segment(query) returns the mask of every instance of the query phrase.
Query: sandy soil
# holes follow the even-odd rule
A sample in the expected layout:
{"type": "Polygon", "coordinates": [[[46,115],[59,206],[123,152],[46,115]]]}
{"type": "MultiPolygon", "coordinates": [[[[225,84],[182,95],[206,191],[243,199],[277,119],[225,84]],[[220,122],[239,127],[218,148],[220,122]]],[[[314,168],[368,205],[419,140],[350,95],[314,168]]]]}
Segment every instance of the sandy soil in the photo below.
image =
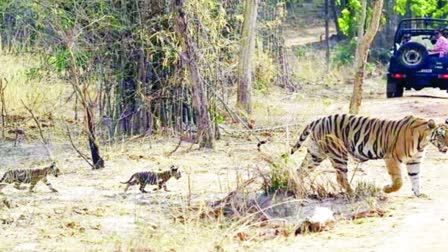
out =
{"type": "MultiPolygon", "coordinates": [[[[423,192],[429,197],[417,198],[412,196],[409,180],[405,179],[403,188],[398,192],[389,195],[390,204],[388,216],[384,218],[375,218],[359,224],[353,222],[339,223],[335,229],[325,233],[321,233],[297,238],[297,242],[290,246],[284,247],[280,250],[275,249],[271,251],[293,251],[304,249],[311,251],[319,250],[330,251],[448,251],[448,234],[444,230],[448,230],[448,204],[446,200],[448,196],[447,186],[448,182],[448,169],[445,169],[448,157],[438,152],[435,148],[429,147],[423,167],[421,181],[423,192]]],[[[362,114],[379,117],[390,118],[398,118],[411,114],[417,116],[436,119],[441,123],[448,117],[448,97],[445,92],[436,90],[427,90],[417,92],[409,91],[405,93],[405,97],[397,99],[374,99],[363,102],[362,114]]],[[[369,161],[362,166],[369,173],[386,173],[382,161],[369,161]]],[[[383,185],[388,182],[386,177],[382,175],[383,179],[376,178],[376,182],[383,185]]],[[[407,172],[403,171],[404,177],[407,172]]]]}
{"type": "MultiPolygon", "coordinates": [[[[53,150],[65,175],[58,178],[50,177],[51,182],[60,193],[50,193],[44,184],[38,185],[34,194],[16,190],[10,186],[4,189],[3,202],[8,202],[9,208],[0,203],[0,250],[19,251],[62,250],[72,251],[95,250],[127,250],[131,248],[146,248],[176,251],[210,251],[216,249],[217,243],[229,251],[254,249],[253,245],[246,247],[244,243],[227,244],[222,237],[222,227],[209,229],[197,234],[197,239],[191,239],[191,232],[198,232],[200,224],[180,225],[173,221],[173,208],[181,212],[187,202],[199,202],[220,197],[234,188],[238,182],[250,176],[254,169],[264,165],[255,149],[256,140],[250,136],[237,138],[225,136],[213,151],[188,150],[190,146],[186,143],[169,158],[166,154],[175,148],[176,140],[141,139],[104,149],[107,165],[106,169],[92,172],[73,152],[67,144],[52,145],[53,150]],[[119,182],[127,180],[134,171],[165,169],[176,163],[183,171],[183,177],[178,181],[170,181],[167,186],[172,192],[155,192],[144,195],[139,193],[135,186],[128,194],[122,193],[123,187],[119,182]]],[[[445,200],[448,196],[448,170],[443,168],[448,158],[430,146],[422,173],[422,191],[429,197],[413,198],[408,179],[399,192],[388,196],[387,217],[365,219],[361,221],[340,221],[331,231],[296,237],[281,238],[257,244],[254,250],[278,251],[317,250],[342,251],[422,251],[446,251],[448,247],[447,233],[448,223],[448,204],[445,200]]],[[[420,92],[405,92],[405,97],[396,99],[380,98],[365,100],[361,114],[387,118],[397,118],[411,114],[444,122],[448,105],[448,96],[442,91],[431,90],[420,92]]],[[[267,102],[278,110],[267,109],[273,118],[257,121],[259,125],[279,123],[304,123],[304,117],[310,119],[326,114],[346,111],[348,101],[340,100],[308,104],[297,102],[302,97],[280,96],[267,102]]],[[[11,142],[1,142],[0,147],[0,166],[2,170],[37,165],[37,161],[45,159],[45,154],[37,143],[25,143],[13,149],[11,142]]],[[[359,176],[382,186],[390,182],[382,161],[370,161],[361,165],[365,173],[359,176]]],[[[291,128],[291,132],[275,135],[268,150],[276,149],[280,152],[288,148],[283,138],[291,138],[290,143],[294,140],[300,127],[291,128]]],[[[302,160],[303,150],[292,161],[298,164],[302,160]]]]}

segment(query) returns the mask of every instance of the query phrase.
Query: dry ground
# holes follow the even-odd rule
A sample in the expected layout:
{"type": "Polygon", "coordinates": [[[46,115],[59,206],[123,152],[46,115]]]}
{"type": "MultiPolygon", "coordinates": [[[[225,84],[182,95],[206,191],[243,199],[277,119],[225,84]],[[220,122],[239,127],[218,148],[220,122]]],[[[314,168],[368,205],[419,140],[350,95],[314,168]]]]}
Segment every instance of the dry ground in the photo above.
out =
{"type": "MultiPolygon", "coordinates": [[[[420,251],[425,250],[446,251],[448,244],[446,237],[448,205],[445,200],[448,196],[447,184],[448,170],[444,169],[447,158],[430,146],[423,169],[422,188],[429,198],[413,198],[408,180],[399,192],[389,195],[386,217],[337,222],[334,229],[321,233],[302,236],[280,236],[270,239],[260,238],[256,235],[245,242],[235,238],[235,234],[245,231],[257,230],[243,223],[227,221],[195,221],[178,222],[175,217],[186,214],[185,206],[219,198],[235,188],[237,184],[255,172],[256,168],[265,169],[268,165],[262,161],[255,148],[256,138],[246,134],[235,137],[231,135],[239,126],[223,125],[228,133],[218,142],[215,151],[189,150],[190,145],[186,143],[170,157],[166,155],[175,148],[178,140],[157,138],[137,139],[102,148],[108,167],[99,171],[91,171],[67,144],[54,142],[51,148],[65,174],[58,178],[49,178],[60,193],[52,193],[42,184],[37,186],[36,193],[30,194],[25,191],[18,191],[10,186],[4,189],[3,199],[10,203],[10,208],[0,205],[0,250],[17,251],[32,251],[53,250],[74,251],[148,249],[156,251],[212,251],[216,250],[235,251],[255,250],[276,251],[318,250],[363,251],[386,251],[393,250],[420,251]],[[171,192],[153,192],[144,195],[139,193],[136,187],[126,194],[122,192],[124,187],[118,182],[127,180],[133,172],[150,169],[166,169],[172,164],[178,165],[183,170],[183,177],[178,181],[169,181],[168,186],[171,192]]],[[[255,105],[256,126],[270,127],[288,124],[292,125],[286,132],[276,133],[264,150],[278,155],[288,150],[304,123],[313,118],[332,113],[347,111],[348,101],[341,95],[324,98],[320,96],[310,97],[300,93],[286,94],[277,90],[268,96],[257,95],[255,105]]],[[[396,99],[370,98],[364,102],[362,114],[387,118],[398,118],[410,114],[444,121],[448,105],[448,96],[442,91],[431,90],[419,92],[406,92],[404,98],[396,99]]],[[[13,147],[11,142],[0,142],[0,170],[37,165],[36,160],[47,160],[45,152],[36,141],[13,147]]],[[[361,165],[365,173],[358,173],[359,178],[382,186],[390,182],[382,161],[370,161],[361,165]]],[[[374,94],[383,88],[383,83],[379,82],[368,88],[374,94]]],[[[294,157],[292,166],[297,166],[303,157],[304,150],[294,157]]]]}

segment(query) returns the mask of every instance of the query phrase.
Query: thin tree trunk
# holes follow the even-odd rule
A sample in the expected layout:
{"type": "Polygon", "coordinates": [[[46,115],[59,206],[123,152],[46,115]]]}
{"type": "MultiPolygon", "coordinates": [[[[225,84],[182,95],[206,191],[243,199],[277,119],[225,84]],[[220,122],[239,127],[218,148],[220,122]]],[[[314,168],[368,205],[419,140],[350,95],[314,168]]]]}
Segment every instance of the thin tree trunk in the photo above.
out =
{"type": "MultiPolygon", "coordinates": [[[[383,5],[383,0],[373,0],[373,11],[371,21],[364,35],[362,31],[359,35],[362,35],[362,38],[358,38],[358,42],[356,50],[355,61],[355,67],[354,86],[349,109],[350,113],[354,114],[358,114],[361,105],[365,67],[367,61],[368,51],[373,40],[378,30],[380,22],[382,9],[383,5]]],[[[363,0],[363,13],[365,13],[367,0],[363,0]]],[[[364,22],[362,22],[358,25],[364,27],[364,22]]],[[[357,31],[361,31],[360,27],[357,31]]]]}
{"type": "Polygon", "coordinates": [[[361,0],[361,16],[360,21],[358,25],[358,29],[357,36],[358,34],[357,41],[357,47],[355,53],[355,69],[357,69],[357,66],[363,61],[359,61],[359,58],[363,55],[360,55],[361,51],[357,49],[359,49],[362,42],[362,40],[364,36],[366,21],[367,1],[368,0],[361,0]]]}
{"type": "Polygon", "coordinates": [[[184,0],[172,0],[172,3],[176,11],[176,23],[175,25],[177,34],[181,38],[184,51],[181,56],[183,63],[187,65],[190,81],[192,85],[192,96],[193,106],[195,110],[196,123],[198,130],[197,134],[198,134],[197,138],[200,148],[213,148],[214,137],[214,133],[211,120],[208,109],[208,103],[204,87],[204,84],[200,75],[199,69],[195,59],[195,50],[193,41],[187,29],[188,21],[186,14],[183,8],[183,4],[184,0]]]}
{"type": "Polygon", "coordinates": [[[252,78],[252,65],[251,63],[255,45],[256,25],[257,15],[257,11],[259,0],[246,0],[245,5],[244,20],[241,39],[240,60],[238,70],[239,78],[238,82],[237,95],[237,106],[248,114],[250,114],[252,109],[251,106],[252,78]]]}
{"type": "Polygon", "coordinates": [[[331,7],[333,16],[333,20],[335,24],[336,31],[338,39],[340,39],[344,37],[344,35],[341,30],[338,21],[339,16],[338,13],[339,11],[337,5],[337,0],[331,0],[331,7]]]}
{"type": "Polygon", "coordinates": [[[80,99],[81,104],[85,111],[85,117],[86,129],[88,137],[88,141],[91,153],[92,160],[93,164],[95,170],[96,169],[104,168],[104,160],[101,158],[99,148],[96,142],[95,131],[93,119],[93,114],[87,100],[88,95],[87,94],[87,86],[85,85],[81,86],[79,80],[79,73],[76,66],[75,57],[73,53],[72,49],[67,42],[67,48],[69,49],[71,62],[70,71],[72,81],[71,82],[76,94],[80,99]]]}

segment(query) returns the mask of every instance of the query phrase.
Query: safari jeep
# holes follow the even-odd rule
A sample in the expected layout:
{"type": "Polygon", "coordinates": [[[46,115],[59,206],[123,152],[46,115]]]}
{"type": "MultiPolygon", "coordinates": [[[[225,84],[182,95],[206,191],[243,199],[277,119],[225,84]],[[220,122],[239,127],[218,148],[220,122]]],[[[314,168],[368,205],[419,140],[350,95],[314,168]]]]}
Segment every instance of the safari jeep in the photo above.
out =
{"type": "Polygon", "coordinates": [[[435,30],[444,30],[448,31],[448,20],[427,18],[417,18],[413,19],[405,19],[400,22],[397,28],[394,38],[394,43],[387,73],[387,88],[386,92],[388,98],[399,97],[403,96],[404,89],[408,90],[412,89],[417,90],[430,87],[433,88],[439,88],[443,90],[448,90],[448,57],[441,57],[437,54],[430,53],[429,50],[433,48],[436,40],[434,36],[435,30]]]}

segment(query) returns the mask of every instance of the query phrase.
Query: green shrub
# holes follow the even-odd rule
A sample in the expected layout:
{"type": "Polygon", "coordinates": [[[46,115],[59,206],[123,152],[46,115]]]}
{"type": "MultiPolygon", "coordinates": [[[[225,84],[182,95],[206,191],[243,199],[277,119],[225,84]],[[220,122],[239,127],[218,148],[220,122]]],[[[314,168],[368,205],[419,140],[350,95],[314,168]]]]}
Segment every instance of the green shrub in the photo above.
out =
{"type": "Polygon", "coordinates": [[[353,39],[348,42],[349,43],[344,43],[344,42],[337,45],[334,49],[333,58],[333,62],[337,65],[339,66],[344,65],[351,64],[353,63],[356,49],[356,41],[357,40],[353,39]]]}

